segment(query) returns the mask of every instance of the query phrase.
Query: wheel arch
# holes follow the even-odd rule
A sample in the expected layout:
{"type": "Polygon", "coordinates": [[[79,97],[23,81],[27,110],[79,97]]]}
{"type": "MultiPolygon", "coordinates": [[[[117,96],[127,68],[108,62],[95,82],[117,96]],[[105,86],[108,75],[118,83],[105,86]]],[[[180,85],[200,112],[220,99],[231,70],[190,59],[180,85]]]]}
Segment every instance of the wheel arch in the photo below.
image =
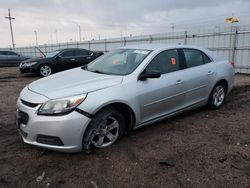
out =
{"type": "MultiPolygon", "coordinates": [[[[97,109],[93,115],[94,116],[99,112],[108,108],[113,108],[120,112],[124,117],[126,126],[125,129],[125,134],[127,134],[134,126],[136,121],[136,117],[134,112],[131,107],[127,104],[122,102],[114,102],[104,105],[97,109]]],[[[90,147],[89,137],[91,135],[86,133],[89,131],[87,131],[90,127],[92,120],[88,123],[88,124],[82,136],[82,149],[89,151],[90,147]]]]}
{"type": "Polygon", "coordinates": [[[37,73],[40,74],[40,68],[45,65],[49,65],[52,69],[52,74],[56,71],[55,68],[55,67],[52,63],[46,62],[45,63],[41,63],[38,67],[37,69],[37,73]]]}
{"type": "Polygon", "coordinates": [[[228,81],[224,78],[222,78],[218,80],[214,85],[210,93],[212,92],[216,85],[218,85],[220,83],[224,84],[226,88],[225,87],[226,91],[226,94],[228,94],[228,86],[229,88],[228,81]]]}
{"type": "Polygon", "coordinates": [[[119,112],[124,116],[126,123],[126,133],[130,131],[129,130],[133,129],[134,126],[136,121],[136,116],[134,110],[127,104],[123,102],[111,102],[113,103],[105,104],[105,105],[100,107],[94,114],[94,115],[102,110],[105,110],[107,108],[113,108],[119,112]]]}

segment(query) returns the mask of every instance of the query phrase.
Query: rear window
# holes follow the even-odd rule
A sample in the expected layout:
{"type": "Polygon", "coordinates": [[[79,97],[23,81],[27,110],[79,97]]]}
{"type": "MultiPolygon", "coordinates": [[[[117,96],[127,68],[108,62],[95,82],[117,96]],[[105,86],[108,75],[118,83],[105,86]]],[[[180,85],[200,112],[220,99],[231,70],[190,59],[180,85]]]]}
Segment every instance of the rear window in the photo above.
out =
{"type": "Polygon", "coordinates": [[[198,50],[192,49],[183,49],[184,54],[186,62],[187,68],[189,68],[202,65],[207,63],[211,62],[211,61],[207,55],[206,55],[202,52],[198,50]]]}

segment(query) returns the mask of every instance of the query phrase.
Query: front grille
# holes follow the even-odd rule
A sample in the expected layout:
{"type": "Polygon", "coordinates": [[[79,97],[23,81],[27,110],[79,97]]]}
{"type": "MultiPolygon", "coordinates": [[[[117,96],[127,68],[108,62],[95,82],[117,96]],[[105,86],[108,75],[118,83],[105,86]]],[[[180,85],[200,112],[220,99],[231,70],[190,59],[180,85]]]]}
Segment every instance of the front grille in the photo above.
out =
{"type": "Polygon", "coordinates": [[[50,145],[62,146],[64,145],[60,138],[58,137],[43,135],[38,135],[37,138],[37,142],[40,143],[50,145]]]}
{"type": "Polygon", "coordinates": [[[34,108],[40,104],[36,103],[32,103],[25,101],[21,99],[21,102],[25,105],[29,107],[34,108]]]}
{"type": "Polygon", "coordinates": [[[18,112],[18,118],[17,116],[18,124],[23,124],[27,125],[29,119],[29,115],[26,113],[20,110],[18,112]]]}

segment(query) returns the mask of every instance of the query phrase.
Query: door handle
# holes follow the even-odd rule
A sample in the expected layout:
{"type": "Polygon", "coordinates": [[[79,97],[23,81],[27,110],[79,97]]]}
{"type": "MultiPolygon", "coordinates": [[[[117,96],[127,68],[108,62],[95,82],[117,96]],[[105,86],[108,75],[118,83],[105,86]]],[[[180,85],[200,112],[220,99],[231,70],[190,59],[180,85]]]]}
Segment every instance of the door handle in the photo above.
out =
{"type": "Polygon", "coordinates": [[[70,61],[74,61],[77,60],[73,58],[71,59],[70,60],[70,61]]]}
{"type": "Polygon", "coordinates": [[[208,71],[207,75],[212,75],[213,73],[213,71],[208,71]]]}
{"type": "Polygon", "coordinates": [[[178,81],[174,84],[178,85],[183,83],[185,81],[181,80],[176,80],[178,81]]]}
{"type": "Polygon", "coordinates": [[[86,59],[91,59],[91,57],[86,57],[86,59]]]}

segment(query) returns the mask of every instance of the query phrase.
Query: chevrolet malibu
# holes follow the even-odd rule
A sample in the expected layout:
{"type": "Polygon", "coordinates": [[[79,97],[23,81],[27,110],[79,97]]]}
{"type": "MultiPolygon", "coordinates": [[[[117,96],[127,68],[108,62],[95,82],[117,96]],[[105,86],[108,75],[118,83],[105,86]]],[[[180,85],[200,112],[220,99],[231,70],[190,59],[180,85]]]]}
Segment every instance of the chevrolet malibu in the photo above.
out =
{"type": "Polygon", "coordinates": [[[140,45],[120,48],[107,53],[86,66],[59,73],[36,81],[26,86],[21,92],[17,102],[17,128],[24,142],[40,147],[58,151],[75,152],[92,147],[105,148],[117,142],[123,134],[136,128],[151,124],[182,112],[206,105],[212,109],[217,109],[221,107],[226,97],[233,87],[234,79],[234,68],[229,61],[218,58],[211,52],[205,49],[191,46],[181,45],[152,45],[140,45]]]}

